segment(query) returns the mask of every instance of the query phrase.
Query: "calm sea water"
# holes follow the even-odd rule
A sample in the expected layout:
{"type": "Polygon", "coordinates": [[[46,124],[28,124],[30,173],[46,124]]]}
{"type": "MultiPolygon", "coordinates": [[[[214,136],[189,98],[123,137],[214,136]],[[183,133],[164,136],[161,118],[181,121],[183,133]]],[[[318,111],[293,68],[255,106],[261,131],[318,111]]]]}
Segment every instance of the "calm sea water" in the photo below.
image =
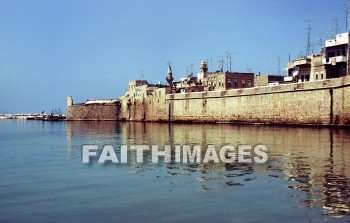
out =
{"type": "Polygon", "coordinates": [[[202,222],[350,222],[350,131],[345,129],[278,127],[249,125],[245,126],[229,125],[136,123],[100,122],[51,122],[11,120],[0,120],[0,222],[202,222]],[[151,145],[213,145],[217,147],[228,144],[236,146],[240,144],[265,144],[269,150],[269,161],[265,164],[191,164],[175,163],[113,164],[103,165],[95,163],[88,165],[83,164],[81,160],[81,149],[84,144],[112,145],[118,154],[120,145],[146,144],[151,145]]]}

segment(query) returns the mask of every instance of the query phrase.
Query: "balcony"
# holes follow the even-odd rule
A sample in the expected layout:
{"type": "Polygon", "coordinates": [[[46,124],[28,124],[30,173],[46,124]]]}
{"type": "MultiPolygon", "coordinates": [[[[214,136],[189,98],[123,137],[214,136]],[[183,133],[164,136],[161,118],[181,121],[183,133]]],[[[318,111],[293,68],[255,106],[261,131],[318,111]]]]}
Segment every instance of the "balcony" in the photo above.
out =
{"type": "Polygon", "coordinates": [[[323,58],[322,63],[326,65],[326,64],[335,65],[336,63],[343,62],[347,62],[347,57],[345,56],[337,56],[335,57],[323,58]]]}

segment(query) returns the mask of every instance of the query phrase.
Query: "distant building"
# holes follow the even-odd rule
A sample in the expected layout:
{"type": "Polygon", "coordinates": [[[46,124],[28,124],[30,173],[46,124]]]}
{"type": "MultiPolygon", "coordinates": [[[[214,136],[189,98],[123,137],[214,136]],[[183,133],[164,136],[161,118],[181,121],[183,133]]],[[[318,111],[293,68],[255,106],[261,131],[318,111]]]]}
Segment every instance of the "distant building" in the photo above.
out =
{"type": "Polygon", "coordinates": [[[191,73],[188,77],[182,78],[178,81],[174,82],[176,89],[176,93],[198,92],[203,91],[225,90],[232,89],[252,87],[254,86],[254,73],[225,72],[218,71],[214,72],[208,72],[208,66],[206,61],[202,61],[200,69],[195,78],[191,73]]]}
{"type": "Polygon", "coordinates": [[[335,78],[346,76],[349,71],[349,33],[345,33],[341,34],[337,34],[335,39],[325,40],[325,49],[322,49],[320,53],[298,58],[288,63],[287,70],[287,75],[285,78],[286,81],[303,82],[314,81],[326,79],[335,78]]]}
{"type": "Polygon", "coordinates": [[[203,81],[204,90],[206,91],[221,90],[244,88],[253,87],[254,85],[254,73],[249,73],[227,72],[216,72],[214,73],[207,73],[204,78],[203,81]]]}
{"type": "Polygon", "coordinates": [[[327,71],[326,73],[326,77],[327,79],[331,78],[335,78],[345,76],[349,71],[349,33],[342,33],[344,34],[340,34],[336,35],[335,39],[327,40],[325,43],[325,58],[323,58],[323,64],[324,64],[327,71]]]}
{"type": "Polygon", "coordinates": [[[260,75],[260,74],[254,77],[254,85],[255,87],[264,86],[274,85],[285,82],[284,81],[284,76],[276,75],[260,75]]]}

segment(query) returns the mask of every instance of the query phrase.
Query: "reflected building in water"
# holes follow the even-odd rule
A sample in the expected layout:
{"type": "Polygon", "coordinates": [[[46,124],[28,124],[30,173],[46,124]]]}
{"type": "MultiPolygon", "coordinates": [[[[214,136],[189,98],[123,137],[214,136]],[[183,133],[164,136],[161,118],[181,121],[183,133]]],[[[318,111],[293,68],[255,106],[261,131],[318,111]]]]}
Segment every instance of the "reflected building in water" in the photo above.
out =
{"type": "MultiPolygon", "coordinates": [[[[323,206],[324,214],[333,216],[350,215],[350,161],[350,149],[349,130],[343,129],[283,127],[275,126],[192,124],[145,123],[139,122],[95,122],[66,122],[67,134],[67,158],[81,155],[80,149],[83,144],[113,145],[118,154],[121,145],[157,145],[161,148],[165,145],[201,145],[204,149],[209,145],[213,145],[218,149],[222,146],[227,144],[235,146],[242,144],[252,145],[263,144],[269,149],[268,153],[269,159],[268,163],[260,165],[254,164],[231,164],[219,163],[199,164],[165,163],[161,165],[128,163],[132,173],[158,172],[160,177],[164,176],[168,178],[177,175],[189,175],[195,178],[196,182],[201,182],[202,189],[216,189],[234,186],[243,186],[247,182],[263,178],[268,181],[273,178],[277,178],[283,182],[284,186],[290,189],[290,197],[297,199],[300,204],[307,207],[323,206]]],[[[135,153],[130,153],[132,160],[135,153]]],[[[150,157],[148,152],[145,156],[150,157]]]]}

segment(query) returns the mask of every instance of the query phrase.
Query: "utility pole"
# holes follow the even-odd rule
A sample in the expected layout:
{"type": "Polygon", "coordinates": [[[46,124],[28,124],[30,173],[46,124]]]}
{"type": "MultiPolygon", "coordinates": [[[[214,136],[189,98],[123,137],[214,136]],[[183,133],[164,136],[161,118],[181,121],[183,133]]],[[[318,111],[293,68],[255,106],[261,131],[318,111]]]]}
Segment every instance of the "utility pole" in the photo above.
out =
{"type": "Polygon", "coordinates": [[[278,58],[278,75],[282,74],[281,73],[280,66],[280,56],[278,56],[277,60],[278,58]]]}

